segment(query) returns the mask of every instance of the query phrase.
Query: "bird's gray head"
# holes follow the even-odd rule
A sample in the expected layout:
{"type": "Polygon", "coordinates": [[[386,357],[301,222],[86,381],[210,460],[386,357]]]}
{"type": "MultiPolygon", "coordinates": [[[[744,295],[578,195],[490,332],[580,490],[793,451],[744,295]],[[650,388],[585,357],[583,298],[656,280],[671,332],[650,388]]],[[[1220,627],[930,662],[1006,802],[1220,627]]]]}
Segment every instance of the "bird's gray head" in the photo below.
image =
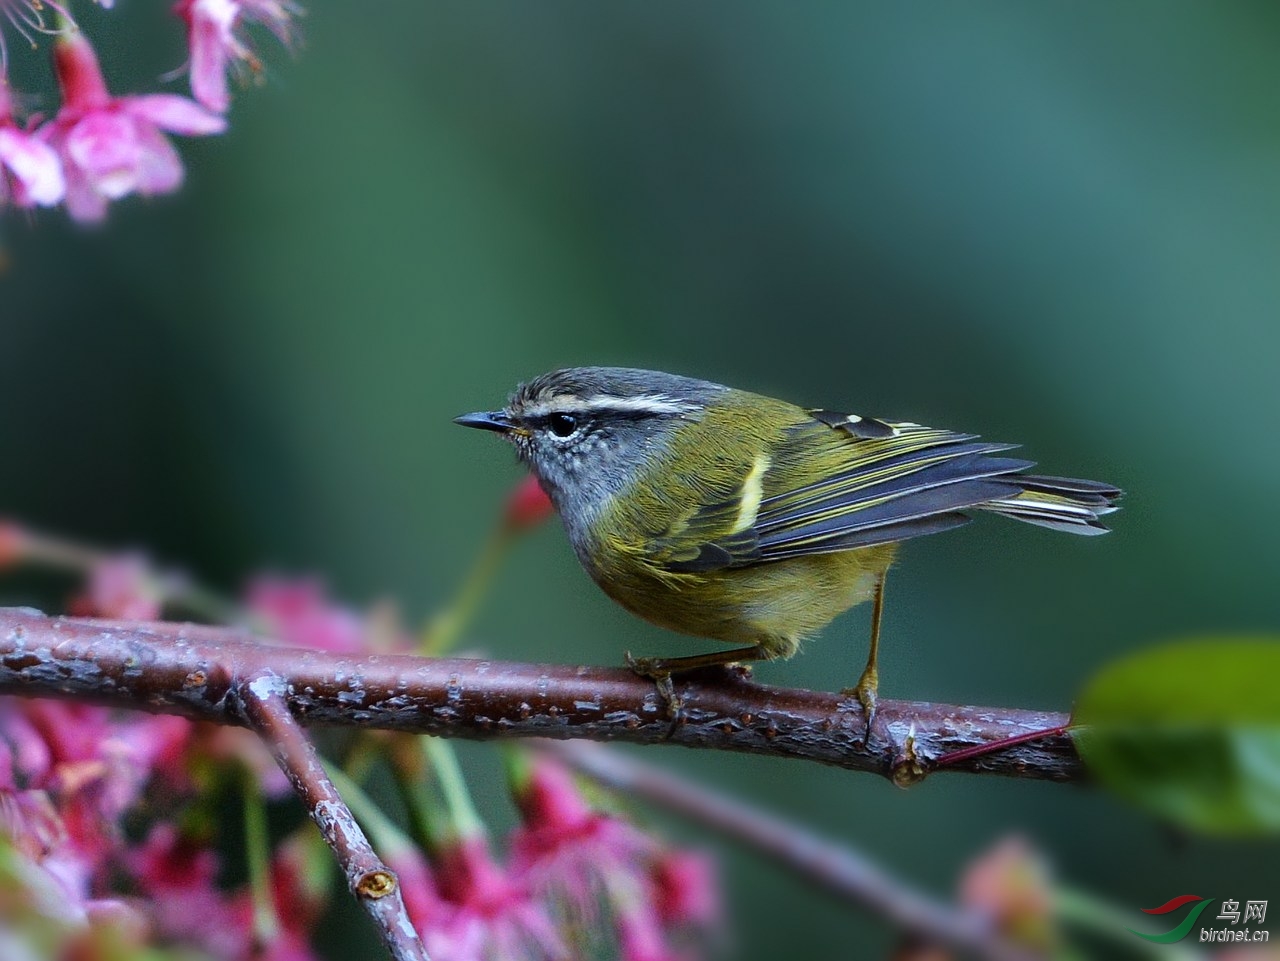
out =
{"type": "Polygon", "coordinates": [[[503,410],[463,415],[455,419],[458,424],[497,431],[514,444],[520,457],[534,471],[571,528],[576,518],[587,519],[631,481],[637,469],[664,448],[671,434],[682,421],[700,419],[707,405],[727,389],[717,384],[660,372],[627,368],[587,367],[557,370],[520,385],[503,410]]]}

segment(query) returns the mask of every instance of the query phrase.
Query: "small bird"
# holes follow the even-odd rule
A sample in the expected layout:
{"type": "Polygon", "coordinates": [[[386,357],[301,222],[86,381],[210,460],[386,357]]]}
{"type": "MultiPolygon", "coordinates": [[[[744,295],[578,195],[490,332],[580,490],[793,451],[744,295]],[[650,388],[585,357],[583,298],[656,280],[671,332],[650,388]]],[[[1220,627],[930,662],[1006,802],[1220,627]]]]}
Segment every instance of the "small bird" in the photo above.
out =
{"type": "Polygon", "coordinates": [[[1016,445],[982,442],[976,436],[824,409],[815,409],[693,378],[637,368],[585,367],[553,371],[519,386],[503,410],[460,415],[455,423],[497,432],[512,443],[556,505],[578,560],[606,594],[639,617],[677,632],[739,645],[732,649],[665,659],[627,659],[638,672],[668,683],[672,673],[740,661],[789,658],[804,640],[856,603],[873,600],[869,658],[853,693],[864,707],[868,735],[876,707],[878,646],[885,576],[901,541],[966,524],[971,510],[987,511],[1057,530],[1090,535],[1106,532],[1098,517],[1113,511],[1121,490],[1099,482],[1027,474],[1033,462],[999,455],[1016,445]]]}

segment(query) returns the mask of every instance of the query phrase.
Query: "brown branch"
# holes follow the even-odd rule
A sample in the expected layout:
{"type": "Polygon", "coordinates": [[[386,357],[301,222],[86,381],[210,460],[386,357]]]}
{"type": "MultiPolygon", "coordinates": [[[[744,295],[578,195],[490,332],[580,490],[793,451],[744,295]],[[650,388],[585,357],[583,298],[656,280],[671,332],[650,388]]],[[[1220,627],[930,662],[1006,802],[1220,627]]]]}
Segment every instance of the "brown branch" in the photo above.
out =
{"type": "Polygon", "coordinates": [[[705,827],[759,851],[849,903],[868,910],[927,943],[941,945],[996,961],[1026,961],[1035,954],[1004,939],[986,916],[941,902],[915,889],[861,853],[761,809],[615,751],[580,742],[543,742],[537,746],[586,776],[628,798],[641,798],[676,812],[705,827]]]}
{"type": "Polygon", "coordinates": [[[396,875],[381,862],[327,774],[315,748],[288,709],[286,682],[278,676],[264,675],[243,683],[235,692],[248,725],[264,739],[337,858],[347,880],[349,889],[373,920],[394,961],[429,961],[426,951],[406,912],[396,875]]]}
{"type": "Polygon", "coordinates": [[[532,737],[659,743],[803,758],[850,769],[877,773],[904,784],[920,779],[948,754],[961,758],[945,770],[1065,781],[1083,778],[1081,765],[1060,713],[881,700],[871,737],[863,744],[864,715],[855,697],[755,684],[741,674],[720,670],[677,677],[675,690],[683,705],[679,721],[672,722],[652,683],[623,668],[580,667],[390,655],[351,656],[275,646],[241,630],[173,623],[139,623],[51,617],[29,609],[0,609],[0,694],[74,699],[243,726],[234,695],[250,680],[272,674],[286,681],[288,707],[302,725],[342,725],[481,739],[532,737]],[[1002,744],[1044,730],[1044,738],[1002,744]],[[973,755],[972,748],[995,745],[994,751],[973,755]]]}

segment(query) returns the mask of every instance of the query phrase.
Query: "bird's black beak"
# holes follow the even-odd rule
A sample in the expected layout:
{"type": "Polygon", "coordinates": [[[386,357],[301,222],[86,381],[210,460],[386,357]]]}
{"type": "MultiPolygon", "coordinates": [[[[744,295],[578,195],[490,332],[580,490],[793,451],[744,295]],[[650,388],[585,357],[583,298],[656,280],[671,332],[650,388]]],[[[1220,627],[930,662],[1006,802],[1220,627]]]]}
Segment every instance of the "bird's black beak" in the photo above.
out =
{"type": "Polygon", "coordinates": [[[465,414],[455,418],[454,423],[464,426],[493,431],[506,434],[517,430],[517,426],[505,412],[501,411],[477,412],[465,414]]]}

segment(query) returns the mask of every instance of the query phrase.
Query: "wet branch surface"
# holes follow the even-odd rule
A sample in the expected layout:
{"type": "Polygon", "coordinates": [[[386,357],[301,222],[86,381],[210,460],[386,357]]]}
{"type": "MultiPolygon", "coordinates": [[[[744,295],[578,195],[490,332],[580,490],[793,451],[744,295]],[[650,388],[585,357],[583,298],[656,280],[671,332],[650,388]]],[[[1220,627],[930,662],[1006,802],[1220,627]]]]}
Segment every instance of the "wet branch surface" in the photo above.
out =
{"type": "Polygon", "coordinates": [[[1082,780],[1083,770],[1061,713],[881,699],[871,737],[863,744],[864,715],[855,697],[757,684],[740,672],[718,670],[676,677],[674,686],[683,708],[675,720],[652,683],[623,668],[585,667],[401,655],[353,656],[279,646],[239,629],[166,622],[123,622],[49,616],[25,608],[0,608],[0,694],[63,698],[242,726],[247,685],[264,678],[279,678],[279,697],[299,724],[372,728],[476,739],[533,737],[676,745],[798,758],[886,776],[906,785],[932,772],[945,757],[945,770],[1062,781],[1082,780]]]}

